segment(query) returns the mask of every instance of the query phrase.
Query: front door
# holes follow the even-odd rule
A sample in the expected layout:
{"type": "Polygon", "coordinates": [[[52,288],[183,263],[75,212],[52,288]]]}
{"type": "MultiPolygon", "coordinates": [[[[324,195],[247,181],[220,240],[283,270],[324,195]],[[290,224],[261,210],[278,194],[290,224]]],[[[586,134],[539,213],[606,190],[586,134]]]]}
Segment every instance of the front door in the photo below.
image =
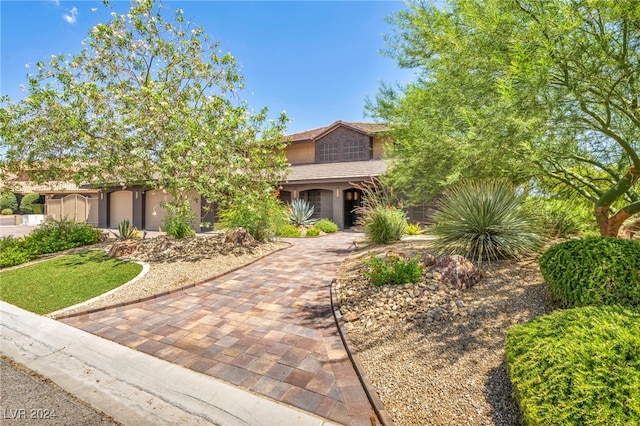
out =
{"type": "Polygon", "coordinates": [[[356,208],[361,206],[362,194],[360,190],[354,188],[352,189],[348,189],[344,191],[344,227],[349,228],[353,227],[357,221],[357,217],[356,208]]]}

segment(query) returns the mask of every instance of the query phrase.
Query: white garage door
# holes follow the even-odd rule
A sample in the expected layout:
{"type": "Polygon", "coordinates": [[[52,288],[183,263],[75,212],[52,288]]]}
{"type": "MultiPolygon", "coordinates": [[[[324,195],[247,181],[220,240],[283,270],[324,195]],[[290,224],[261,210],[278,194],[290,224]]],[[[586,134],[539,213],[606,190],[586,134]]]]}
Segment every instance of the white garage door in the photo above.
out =
{"type": "Polygon", "coordinates": [[[123,190],[109,193],[110,201],[110,219],[109,228],[117,228],[119,223],[124,220],[129,220],[130,223],[133,223],[133,195],[132,191],[127,190],[123,190]]]}

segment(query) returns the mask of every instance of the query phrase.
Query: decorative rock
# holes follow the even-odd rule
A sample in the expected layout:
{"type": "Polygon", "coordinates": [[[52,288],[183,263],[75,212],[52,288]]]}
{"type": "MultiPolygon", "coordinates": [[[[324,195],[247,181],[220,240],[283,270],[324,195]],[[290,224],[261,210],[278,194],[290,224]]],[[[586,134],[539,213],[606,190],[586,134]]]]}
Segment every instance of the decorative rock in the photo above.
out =
{"type": "Polygon", "coordinates": [[[135,240],[124,240],[122,241],[118,241],[113,244],[109,251],[108,256],[113,258],[117,256],[117,258],[129,256],[137,250],[137,245],[135,240]]]}
{"type": "Polygon", "coordinates": [[[466,289],[470,288],[481,279],[482,275],[480,270],[475,267],[471,262],[462,256],[456,255],[446,256],[438,260],[436,264],[430,269],[440,272],[442,279],[449,282],[455,287],[459,289],[466,289]]]}
{"type": "Polygon", "coordinates": [[[242,247],[249,247],[254,246],[256,242],[254,238],[249,234],[249,232],[242,228],[238,228],[226,234],[225,239],[225,243],[232,243],[238,245],[242,247]]]}
{"type": "Polygon", "coordinates": [[[357,321],[360,317],[357,313],[353,312],[349,312],[342,317],[346,322],[350,322],[357,321]]]}

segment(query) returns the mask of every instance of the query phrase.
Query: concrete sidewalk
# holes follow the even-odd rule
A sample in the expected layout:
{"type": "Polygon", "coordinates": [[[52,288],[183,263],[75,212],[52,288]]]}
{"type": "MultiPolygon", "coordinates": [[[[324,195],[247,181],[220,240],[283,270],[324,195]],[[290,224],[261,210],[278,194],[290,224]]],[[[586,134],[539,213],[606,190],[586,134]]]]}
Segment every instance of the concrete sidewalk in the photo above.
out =
{"type": "Polygon", "coordinates": [[[118,421],[130,425],[156,425],[173,424],[196,425],[332,425],[328,420],[257,395],[211,377],[129,348],[54,320],[31,313],[4,302],[0,302],[0,353],[10,358],[52,381],[62,388],[118,421]]]}

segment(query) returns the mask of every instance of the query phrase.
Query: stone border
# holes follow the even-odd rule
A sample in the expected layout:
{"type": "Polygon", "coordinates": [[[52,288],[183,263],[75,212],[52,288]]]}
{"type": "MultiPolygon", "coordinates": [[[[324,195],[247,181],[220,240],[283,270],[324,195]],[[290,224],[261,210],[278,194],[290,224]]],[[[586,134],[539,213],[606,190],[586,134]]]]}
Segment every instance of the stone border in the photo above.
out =
{"type": "Polygon", "coordinates": [[[377,392],[367,377],[363,366],[360,361],[345,329],[340,310],[336,298],[336,279],[334,278],[330,285],[330,292],[331,306],[335,322],[345,349],[369,401],[373,408],[380,423],[384,426],[393,426],[394,422],[379,397],[377,392]]]}
{"type": "Polygon", "coordinates": [[[140,298],[101,307],[86,310],[60,316],[52,317],[57,320],[70,318],[104,311],[110,309],[118,308],[158,298],[182,291],[186,290],[205,283],[219,278],[250,265],[274,253],[291,248],[293,244],[287,243],[290,246],[280,248],[256,258],[250,262],[236,267],[221,273],[178,288],[167,290],[163,292],[140,298]]]}

